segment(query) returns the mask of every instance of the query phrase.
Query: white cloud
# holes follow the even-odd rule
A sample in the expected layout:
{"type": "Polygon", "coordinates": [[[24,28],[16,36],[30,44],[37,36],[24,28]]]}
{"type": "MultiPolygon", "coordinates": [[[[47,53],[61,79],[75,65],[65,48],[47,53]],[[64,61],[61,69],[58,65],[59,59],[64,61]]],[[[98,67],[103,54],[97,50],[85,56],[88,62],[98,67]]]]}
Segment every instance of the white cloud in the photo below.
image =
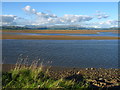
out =
{"type": "Polygon", "coordinates": [[[23,10],[28,13],[31,14],[36,14],[36,10],[31,8],[32,7],[28,5],[24,7],[23,10]]]}
{"type": "Polygon", "coordinates": [[[89,23],[85,26],[88,27],[100,28],[107,28],[114,27],[118,27],[118,21],[116,20],[108,20],[104,21],[98,22],[89,23]]]}
{"type": "Polygon", "coordinates": [[[1,19],[2,23],[1,21],[0,25],[13,25],[17,24],[13,21],[18,17],[14,15],[0,15],[0,17],[2,20],[1,19]]]}
{"type": "Polygon", "coordinates": [[[105,13],[100,11],[96,11],[97,13],[95,15],[98,19],[102,19],[107,18],[110,16],[105,13]]]}
{"type": "Polygon", "coordinates": [[[116,20],[109,20],[97,22],[85,22],[88,21],[92,20],[92,17],[84,15],[65,15],[62,17],[55,17],[57,18],[53,17],[49,17],[45,15],[44,17],[43,13],[41,17],[41,15],[36,17],[36,20],[33,21],[18,17],[14,15],[0,15],[0,16],[2,19],[2,23],[0,23],[2,25],[66,25],[71,26],[69,25],[79,26],[86,27],[101,28],[105,28],[114,27],[118,27],[118,21],[116,20]]]}
{"type": "Polygon", "coordinates": [[[30,21],[23,18],[17,17],[19,16],[11,15],[0,15],[1,20],[0,25],[0,26],[3,25],[24,25],[32,23],[30,21]]]}
{"type": "Polygon", "coordinates": [[[88,21],[93,19],[93,17],[85,15],[69,15],[67,14],[61,17],[59,17],[54,14],[50,14],[41,12],[37,12],[35,9],[31,8],[32,7],[28,5],[24,7],[23,10],[27,13],[32,14],[36,16],[36,20],[34,20],[34,25],[36,23],[38,25],[42,25],[46,24],[49,25],[64,24],[74,24],[82,22],[88,21]]]}
{"type": "Polygon", "coordinates": [[[106,20],[108,21],[103,21],[99,23],[100,26],[107,27],[114,27],[118,26],[118,21],[116,20],[106,20]]]}
{"type": "Polygon", "coordinates": [[[53,17],[51,18],[55,18],[58,17],[54,14],[48,14],[41,12],[37,12],[36,9],[32,8],[30,8],[32,7],[28,5],[23,8],[23,9],[26,13],[33,14],[39,17],[46,18],[53,17]]]}
{"type": "Polygon", "coordinates": [[[67,14],[63,16],[62,19],[67,22],[75,23],[76,22],[80,22],[89,21],[93,19],[93,17],[85,15],[69,15],[67,14]]]}
{"type": "Polygon", "coordinates": [[[57,15],[50,13],[38,12],[36,9],[32,8],[30,8],[32,7],[28,5],[24,7],[23,10],[27,13],[28,17],[30,17],[31,17],[32,14],[34,18],[33,20],[33,18],[31,19],[29,18],[29,20],[27,19],[21,18],[17,16],[13,15],[0,15],[1,18],[2,16],[2,24],[5,25],[48,25],[46,26],[51,25],[69,25],[67,26],[72,25],[76,26],[89,27],[99,28],[108,27],[117,27],[118,21],[116,20],[110,20],[99,22],[88,22],[90,21],[94,18],[97,17],[98,19],[102,19],[110,17],[108,15],[102,12],[98,11],[97,10],[96,16],[80,15],[78,15],[66,14],[60,17],[57,16],[57,15]]]}

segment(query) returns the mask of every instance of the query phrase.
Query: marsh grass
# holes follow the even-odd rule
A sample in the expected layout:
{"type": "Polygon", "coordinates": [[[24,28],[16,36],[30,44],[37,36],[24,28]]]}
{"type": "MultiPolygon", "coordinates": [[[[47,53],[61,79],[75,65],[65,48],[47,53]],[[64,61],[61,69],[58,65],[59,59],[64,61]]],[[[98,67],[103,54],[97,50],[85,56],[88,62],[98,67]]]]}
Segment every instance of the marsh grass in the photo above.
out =
{"type": "Polygon", "coordinates": [[[47,69],[44,73],[43,71],[43,67],[41,62],[39,66],[38,64],[39,60],[35,61],[33,61],[31,65],[25,65],[27,64],[26,60],[28,59],[22,59],[22,60],[16,63],[15,68],[8,72],[3,72],[2,75],[2,84],[3,88],[85,88],[89,87],[89,84],[82,82],[84,81],[75,82],[75,80],[68,80],[63,78],[59,79],[55,79],[51,77],[50,77],[49,73],[49,69],[47,69]]]}

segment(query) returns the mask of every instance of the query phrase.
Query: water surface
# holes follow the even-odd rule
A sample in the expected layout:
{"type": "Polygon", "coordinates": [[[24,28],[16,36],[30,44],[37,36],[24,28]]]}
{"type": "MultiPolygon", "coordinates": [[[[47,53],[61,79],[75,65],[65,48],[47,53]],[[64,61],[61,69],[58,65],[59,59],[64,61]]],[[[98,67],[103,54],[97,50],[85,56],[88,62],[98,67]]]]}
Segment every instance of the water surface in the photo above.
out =
{"type": "Polygon", "coordinates": [[[7,32],[3,32],[3,34],[7,34],[20,35],[59,35],[72,36],[106,36],[119,37],[120,35],[118,33],[108,32],[100,32],[96,34],[78,34],[72,33],[74,34],[67,34],[69,33],[64,34],[58,33],[60,34],[52,33],[15,33],[9,32],[11,33],[7,32]]]}
{"type": "Polygon", "coordinates": [[[40,58],[42,60],[44,60],[44,62],[51,61],[52,61],[52,66],[56,66],[73,67],[78,67],[82,68],[89,67],[93,67],[100,68],[98,67],[107,68],[117,68],[118,64],[118,40],[3,40],[3,63],[15,64],[18,59],[19,55],[22,54],[25,56],[29,56],[29,60],[33,61],[32,60],[40,58]]]}

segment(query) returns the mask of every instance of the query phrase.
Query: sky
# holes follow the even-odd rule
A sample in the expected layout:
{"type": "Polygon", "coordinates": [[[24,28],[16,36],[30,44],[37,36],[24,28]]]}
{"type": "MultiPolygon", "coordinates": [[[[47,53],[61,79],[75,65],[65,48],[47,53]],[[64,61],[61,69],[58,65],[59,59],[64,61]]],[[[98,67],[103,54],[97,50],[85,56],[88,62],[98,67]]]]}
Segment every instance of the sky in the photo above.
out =
{"type": "Polygon", "coordinates": [[[0,15],[1,18],[2,16],[2,24],[5,25],[37,25],[42,26],[42,25],[46,26],[61,25],[69,25],[67,26],[73,25],[83,27],[87,27],[102,28],[117,27],[118,19],[118,3],[116,2],[5,2],[3,3],[2,4],[2,15],[0,15]]]}
{"type": "Polygon", "coordinates": [[[119,0],[99,0],[101,1],[97,0],[99,1],[95,0],[33,0],[35,1],[31,0],[2,0],[2,2],[119,2],[119,0]]]}

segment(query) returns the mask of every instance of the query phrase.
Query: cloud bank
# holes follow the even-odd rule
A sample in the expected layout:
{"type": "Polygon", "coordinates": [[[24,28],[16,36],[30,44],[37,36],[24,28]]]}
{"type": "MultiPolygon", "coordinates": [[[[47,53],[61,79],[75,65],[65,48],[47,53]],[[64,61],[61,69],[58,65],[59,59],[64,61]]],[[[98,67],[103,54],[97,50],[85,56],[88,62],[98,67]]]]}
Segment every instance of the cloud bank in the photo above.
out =
{"type": "Polygon", "coordinates": [[[41,25],[39,26],[46,25],[46,26],[53,25],[73,25],[85,27],[92,27],[96,28],[109,27],[117,27],[117,26],[118,21],[116,20],[110,20],[99,22],[90,22],[92,23],[88,22],[94,19],[94,18],[101,19],[105,19],[109,17],[110,16],[102,12],[98,11],[97,12],[95,15],[95,16],[82,15],[78,15],[66,14],[60,17],[56,16],[58,15],[52,14],[41,12],[39,12],[35,9],[28,5],[24,7],[23,10],[26,14],[27,15],[29,16],[27,17],[32,16],[35,18],[30,20],[31,19],[27,19],[23,18],[13,15],[0,15],[0,18],[2,18],[2,22],[0,24],[5,25],[24,25],[22,26],[27,25],[41,25]]]}
{"type": "Polygon", "coordinates": [[[85,25],[85,27],[89,27],[98,28],[107,28],[118,27],[118,20],[108,20],[104,21],[98,22],[93,22],[85,25]]]}
{"type": "Polygon", "coordinates": [[[31,24],[30,21],[20,17],[13,15],[0,15],[1,20],[2,19],[0,23],[0,25],[26,25],[26,23],[29,24],[31,24]]]}
{"type": "Polygon", "coordinates": [[[36,12],[38,11],[33,8],[30,7],[32,6],[27,6],[22,9],[28,14],[31,14],[36,16],[36,21],[35,19],[36,23],[35,21],[34,24],[41,25],[45,24],[49,25],[64,24],[71,24],[78,23],[86,21],[89,21],[93,19],[91,16],[83,15],[71,15],[67,14],[61,17],[56,16],[58,15],[53,14],[49,14],[41,12],[36,12]]]}
{"type": "Polygon", "coordinates": [[[2,18],[2,22],[0,22],[4,25],[14,25],[15,24],[14,20],[15,20],[17,16],[13,15],[0,15],[0,18],[2,18]]]}

